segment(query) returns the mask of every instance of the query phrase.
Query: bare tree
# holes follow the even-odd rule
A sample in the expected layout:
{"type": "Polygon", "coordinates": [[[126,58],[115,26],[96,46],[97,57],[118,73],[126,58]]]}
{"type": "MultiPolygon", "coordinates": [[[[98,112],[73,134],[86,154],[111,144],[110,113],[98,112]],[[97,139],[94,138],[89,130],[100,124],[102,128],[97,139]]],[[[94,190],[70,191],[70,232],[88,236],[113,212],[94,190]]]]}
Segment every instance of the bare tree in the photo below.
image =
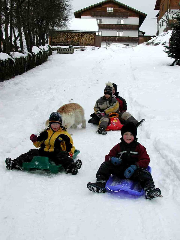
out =
{"type": "MultiPolygon", "coordinates": [[[[25,38],[25,44],[29,52],[32,52],[32,48],[35,44],[36,46],[45,45],[48,41],[48,37],[50,30],[56,27],[64,26],[68,20],[69,13],[70,9],[69,0],[14,0],[0,0],[0,11],[1,15],[0,20],[1,25],[0,32],[0,41],[3,42],[3,51],[8,53],[14,49],[18,48],[17,40],[19,42],[20,48],[23,53],[24,48],[23,35],[25,38]],[[2,37],[4,32],[4,38],[2,37]]],[[[0,51],[2,51],[1,47],[0,51]]]]}

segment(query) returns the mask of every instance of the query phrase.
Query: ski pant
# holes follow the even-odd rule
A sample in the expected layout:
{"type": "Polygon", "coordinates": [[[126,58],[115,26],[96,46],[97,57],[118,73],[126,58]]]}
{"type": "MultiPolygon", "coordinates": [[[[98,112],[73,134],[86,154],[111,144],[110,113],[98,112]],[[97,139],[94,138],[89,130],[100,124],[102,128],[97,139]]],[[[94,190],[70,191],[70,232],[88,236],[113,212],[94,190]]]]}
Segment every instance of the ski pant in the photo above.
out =
{"type": "MultiPolygon", "coordinates": [[[[92,123],[96,125],[100,124],[100,127],[102,127],[106,129],[107,125],[108,127],[109,121],[109,117],[107,116],[102,117],[101,119],[94,113],[92,114],[91,115],[92,118],[87,122],[92,123]]],[[[119,119],[122,124],[125,124],[127,122],[133,122],[136,126],[138,123],[138,122],[131,114],[127,112],[122,112],[124,113],[119,113],[119,119]]]]}
{"type": "Polygon", "coordinates": [[[122,112],[124,113],[119,113],[119,118],[120,122],[124,124],[124,123],[131,122],[133,122],[136,126],[138,123],[138,122],[131,114],[127,112],[122,112]]]}
{"type": "Polygon", "coordinates": [[[24,161],[25,162],[31,162],[33,158],[33,157],[38,156],[47,157],[57,165],[60,165],[60,163],[63,167],[65,169],[69,168],[74,162],[72,158],[69,156],[68,152],[62,151],[56,153],[54,152],[49,152],[41,151],[37,149],[31,149],[31,150],[26,153],[25,153],[21,155],[15,159],[13,161],[21,167],[22,167],[24,161]]]}
{"type": "Polygon", "coordinates": [[[105,130],[109,124],[109,120],[110,121],[108,116],[106,115],[102,117],[101,118],[99,122],[99,127],[103,127],[105,130]]]}
{"type": "Polygon", "coordinates": [[[94,113],[93,113],[89,116],[91,116],[91,119],[89,119],[88,123],[92,123],[93,124],[98,125],[99,123],[100,118],[94,113]]]}
{"type": "MultiPolygon", "coordinates": [[[[105,162],[103,162],[98,170],[96,175],[97,181],[105,180],[106,181],[108,180],[111,174],[116,176],[120,178],[125,178],[124,175],[124,171],[129,167],[127,166],[120,165],[116,166],[114,165],[109,161],[105,162]]],[[[142,188],[146,190],[146,189],[155,187],[153,179],[151,173],[147,171],[148,170],[142,168],[138,168],[134,173],[130,179],[138,182],[141,184],[142,188]]]]}
{"type": "Polygon", "coordinates": [[[92,123],[98,125],[100,126],[98,127],[104,127],[102,128],[106,129],[109,123],[109,117],[106,115],[102,117],[98,117],[95,113],[90,115],[93,117],[87,122],[92,123]]]}

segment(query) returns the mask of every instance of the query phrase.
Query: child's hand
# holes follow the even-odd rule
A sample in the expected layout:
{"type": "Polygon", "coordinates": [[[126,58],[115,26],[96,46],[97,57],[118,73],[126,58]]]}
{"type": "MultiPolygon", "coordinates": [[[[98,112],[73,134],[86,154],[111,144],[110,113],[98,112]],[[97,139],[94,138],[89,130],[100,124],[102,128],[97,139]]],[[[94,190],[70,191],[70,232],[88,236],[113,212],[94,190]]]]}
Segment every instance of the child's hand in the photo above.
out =
{"type": "Polygon", "coordinates": [[[33,142],[36,142],[37,140],[37,135],[33,134],[30,136],[30,140],[33,142]]]}
{"type": "Polygon", "coordinates": [[[114,157],[111,157],[111,161],[113,165],[120,165],[122,163],[122,159],[114,157]]]}
{"type": "Polygon", "coordinates": [[[137,168],[137,166],[136,165],[132,165],[126,169],[124,173],[125,178],[130,178],[134,173],[137,168]]]}

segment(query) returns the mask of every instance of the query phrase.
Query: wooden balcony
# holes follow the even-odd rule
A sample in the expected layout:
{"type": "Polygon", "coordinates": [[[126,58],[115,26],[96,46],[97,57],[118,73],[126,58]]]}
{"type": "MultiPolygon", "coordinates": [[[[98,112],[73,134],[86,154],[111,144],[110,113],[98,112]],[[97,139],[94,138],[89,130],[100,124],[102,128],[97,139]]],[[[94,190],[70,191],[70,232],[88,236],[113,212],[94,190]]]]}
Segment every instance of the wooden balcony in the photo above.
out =
{"type": "Polygon", "coordinates": [[[110,17],[114,18],[112,17],[118,18],[116,17],[121,18],[127,18],[129,17],[129,13],[117,12],[109,12],[95,11],[96,12],[91,12],[91,16],[94,17],[110,17]]]}
{"type": "Polygon", "coordinates": [[[138,43],[138,37],[122,37],[116,36],[118,37],[112,36],[102,36],[102,41],[109,42],[125,42],[129,43],[127,42],[132,43],[138,43]]]}
{"type": "Polygon", "coordinates": [[[99,30],[109,29],[114,30],[138,30],[139,28],[139,26],[137,25],[119,24],[98,24],[99,28],[99,30]]]}

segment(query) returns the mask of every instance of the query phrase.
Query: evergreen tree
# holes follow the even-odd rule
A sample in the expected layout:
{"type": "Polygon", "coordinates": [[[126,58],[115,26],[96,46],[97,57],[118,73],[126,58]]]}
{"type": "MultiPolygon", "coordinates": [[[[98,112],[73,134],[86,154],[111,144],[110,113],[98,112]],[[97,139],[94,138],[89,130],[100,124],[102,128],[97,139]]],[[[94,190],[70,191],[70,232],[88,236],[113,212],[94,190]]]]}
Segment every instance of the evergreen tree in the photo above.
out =
{"type": "Polygon", "coordinates": [[[171,37],[169,43],[169,47],[166,47],[166,52],[168,55],[168,57],[170,57],[174,59],[174,61],[171,65],[171,66],[175,65],[179,65],[180,67],[180,12],[179,15],[178,13],[174,19],[174,22],[172,28],[173,29],[171,37]]]}

